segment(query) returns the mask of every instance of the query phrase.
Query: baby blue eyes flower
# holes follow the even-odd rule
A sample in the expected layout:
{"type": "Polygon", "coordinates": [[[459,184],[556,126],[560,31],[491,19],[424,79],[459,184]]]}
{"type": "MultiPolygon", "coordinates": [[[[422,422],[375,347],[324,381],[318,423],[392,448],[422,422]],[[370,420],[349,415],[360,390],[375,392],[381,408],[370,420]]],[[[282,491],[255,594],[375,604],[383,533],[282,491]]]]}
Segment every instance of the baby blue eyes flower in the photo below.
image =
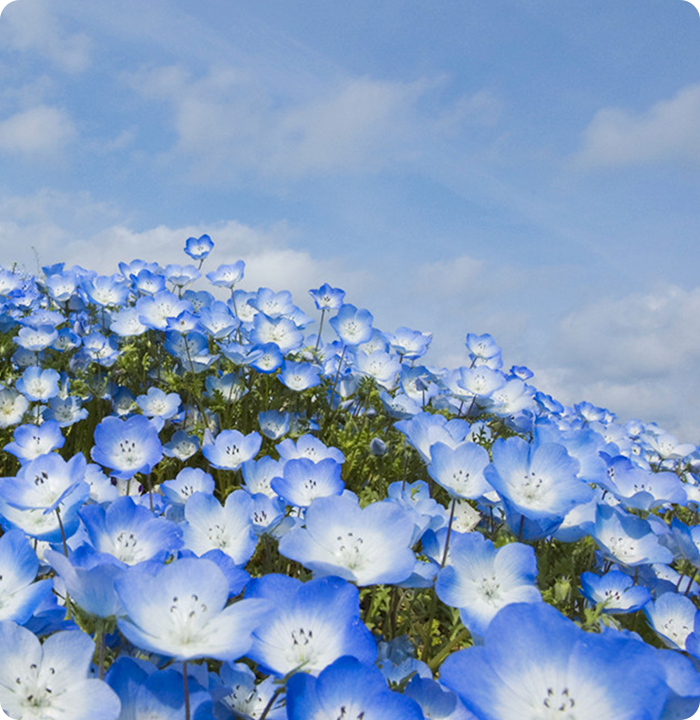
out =
{"type": "Polygon", "coordinates": [[[214,244],[211,238],[208,234],[203,234],[198,238],[190,237],[186,240],[184,252],[193,259],[202,261],[207,257],[213,248],[214,244]]]}
{"type": "Polygon", "coordinates": [[[393,503],[374,503],[362,509],[351,496],[338,495],[315,499],[308,508],[304,518],[304,527],[292,530],[281,538],[278,551],[286,557],[297,561],[318,575],[337,575],[360,586],[382,583],[396,583],[407,579],[412,573],[415,563],[415,557],[410,547],[414,526],[408,513],[393,503]]]}
{"type": "Polygon", "coordinates": [[[42,580],[34,582],[39,568],[39,562],[37,556],[23,532],[19,530],[11,530],[0,537],[0,620],[12,620],[22,624],[26,622],[41,603],[49,599],[52,592],[52,580],[42,580]]]}
{"type": "Polygon", "coordinates": [[[634,579],[619,571],[611,571],[600,577],[590,572],[581,573],[582,594],[593,604],[601,604],[603,613],[614,614],[631,613],[643,607],[651,598],[651,594],[648,588],[634,585],[634,579]]]}
{"type": "Polygon", "coordinates": [[[205,275],[213,285],[231,288],[232,289],[237,282],[242,279],[244,274],[245,264],[241,259],[235,263],[228,265],[224,264],[219,266],[216,271],[209,272],[205,275]]]}
{"type": "Polygon", "coordinates": [[[321,287],[317,289],[309,290],[309,293],[313,299],[318,310],[335,310],[340,308],[343,303],[345,295],[345,291],[337,288],[332,288],[328,283],[324,283],[321,287]]]}
{"type": "Polygon", "coordinates": [[[537,569],[535,553],[532,547],[513,542],[498,549],[478,532],[455,536],[450,546],[449,565],[439,571],[436,586],[438,597],[450,606],[459,608],[463,623],[474,634],[482,636],[499,610],[509,604],[520,602],[541,602],[542,598],[536,583],[537,569]]]}
{"type": "Polygon", "coordinates": [[[668,695],[664,669],[656,656],[657,651],[642,642],[616,634],[597,635],[585,632],[548,604],[510,604],[498,613],[487,629],[483,646],[458,651],[443,661],[440,672],[441,682],[459,695],[466,707],[482,720],[555,720],[655,720],[660,717],[668,695]]]}
{"type": "Polygon", "coordinates": [[[202,449],[203,454],[214,468],[227,470],[237,470],[245,462],[252,459],[260,449],[262,442],[262,438],[259,433],[255,432],[245,435],[236,430],[223,430],[214,438],[210,432],[206,431],[202,449]]]}
{"type": "Polygon", "coordinates": [[[183,538],[186,547],[200,556],[213,549],[218,549],[229,555],[238,565],[244,565],[252,556],[255,550],[257,539],[252,527],[253,501],[248,493],[243,490],[237,490],[228,495],[223,506],[215,496],[196,491],[187,501],[184,509],[186,521],[183,530],[183,538]]]}
{"type": "Polygon", "coordinates": [[[182,558],[162,567],[154,575],[152,567],[143,570],[135,568],[116,580],[115,587],[128,615],[118,621],[119,628],[129,641],[140,649],[170,656],[182,661],[205,658],[227,661],[235,660],[247,653],[252,643],[251,633],[261,624],[272,609],[267,601],[260,599],[244,599],[228,605],[229,584],[224,574],[214,562],[202,558],[182,558]]]}
{"type": "Polygon", "coordinates": [[[94,461],[112,470],[111,474],[117,478],[128,479],[139,473],[148,474],[162,458],[163,453],[157,430],[147,418],[142,416],[134,416],[125,421],[112,416],[102,420],[95,430],[95,443],[90,455],[94,461]]]}
{"type": "Polygon", "coordinates": [[[347,346],[355,346],[368,341],[372,335],[372,327],[373,317],[369,311],[365,309],[359,309],[350,304],[344,304],[340,309],[335,317],[331,318],[330,323],[338,335],[342,343],[347,346]]]}
{"type": "Polygon", "coordinates": [[[43,370],[38,366],[34,366],[27,367],[21,378],[17,380],[15,386],[18,391],[24,394],[27,399],[34,402],[46,402],[51,398],[57,395],[59,391],[58,384],[60,376],[56,370],[50,369],[43,370]]]}
{"type": "Polygon", "coordinates": [[[316,678],[301,672],[294,675],[287,683],[287,704],[288,720],[423,720],[423,714],[419,706],[412,700],[390,690],[379,670],[352,657],[342,657],[330,665],[316,678]]]}
{"type": "Polygon", "coordinates": [[[357,588],[336,577],[318,578],[305,583],[283,575],[270,574],[252,581],[247,588],[246,597],[267,599],[275,608],[275,613],[253,633],[254,641],[248,656],[269,672],[282,676],[297,670],[316,675],[332,662],[344,655],[350,655],[368,663],[373,663],[377,655],[376,644],[371,633],[360,619],[359,594],[357,588]]]}
{"type": "Polygon", "coordinates": [[[342,494],[345,486],[341,476],[341,464],[330,458],[323,459],[316,463],[306,458],[291,459],[285,463],[282,477],[276,477],[271,480],[271,488],[289,504],[298,507],[308,507],[316,498],[342,494]]]}
{"type": "Polygon", "coordinates": [[[54,421],[47,421],[39,425],[23,425],[16,428],[14,432],[14,441],[5,445],[4,450],[14,455],[22,464],[63,446],[65,441],[58,423],[54,421]]]}
{"type": "Polygon", "coordinates": [[[69,718],[73,720],[117,720],[120,714],[120,699],[107,684],[97,679],[88,679],[88,673],[95,647],[91,637],[79,631],[64,631],[53,634],[42,644],[32,632],[10,621],[0,622],[0,706],[14,720],[46,720],[50,718],[69,718]]]}

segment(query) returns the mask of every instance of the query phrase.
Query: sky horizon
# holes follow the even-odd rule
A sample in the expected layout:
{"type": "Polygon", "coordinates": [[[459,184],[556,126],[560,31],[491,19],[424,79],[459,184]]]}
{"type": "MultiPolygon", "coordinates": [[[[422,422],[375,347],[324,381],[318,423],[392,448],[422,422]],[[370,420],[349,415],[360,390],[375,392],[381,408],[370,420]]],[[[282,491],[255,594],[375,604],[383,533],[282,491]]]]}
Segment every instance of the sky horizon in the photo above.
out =
{"type": "Polygon", "coordinates": [[[133,258],[186,264],[185,238],[208,233],[217,244],[204,269],[243,259],[247,266],[243,288],[290,289],[299,305],[311,312],[308,290],[326,282],[346,290],[347,301],[370,310],[382,331],[405,326],[434,334],[429,362],[453,368],[466,363],[466,333],[491,333],[503,350],[505,366],[526,365],[534,372],[533,384],[568,405],[587,400],[628,419],[656,422],[686,442],[700,442],[700,243],[700,13],[687,0],[479,0],[427,3],[417,0],[359,0],[352,4],[272,0],[259,4],[214,0],[98,3],[81,0],[14,0],[0,17],[0,264],[29,269],[62,261],[107,273],[133,258]]]}

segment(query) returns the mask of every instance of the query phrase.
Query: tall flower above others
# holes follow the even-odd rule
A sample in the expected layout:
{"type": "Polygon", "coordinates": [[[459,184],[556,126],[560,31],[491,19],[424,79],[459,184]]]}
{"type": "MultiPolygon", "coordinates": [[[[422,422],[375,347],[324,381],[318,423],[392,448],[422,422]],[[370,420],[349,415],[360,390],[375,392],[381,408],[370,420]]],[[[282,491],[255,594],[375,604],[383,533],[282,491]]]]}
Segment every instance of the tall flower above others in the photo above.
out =
{"type": "Polygon", "coordinates": [[[372,335],[372,327],[373,317],[369,311],[365,309],[359,309],[350,304],[343,304],[335,318],[331,318],[330,323],[335,330],[344,345],[355,346],[368,341],[372,335]]]}

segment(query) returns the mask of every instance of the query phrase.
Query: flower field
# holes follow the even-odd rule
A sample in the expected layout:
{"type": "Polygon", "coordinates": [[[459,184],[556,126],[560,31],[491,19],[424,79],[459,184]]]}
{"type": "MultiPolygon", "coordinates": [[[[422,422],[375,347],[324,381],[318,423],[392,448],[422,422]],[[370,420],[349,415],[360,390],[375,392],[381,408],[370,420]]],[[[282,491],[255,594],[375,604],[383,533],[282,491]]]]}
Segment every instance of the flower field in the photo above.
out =
{"type": "Polygon", "coordinates": [[[0,271],[0,707],[14,720],[475,720],[678,720],[691,717],[700,703],[700,623],[698,612],[700,452],[652,423],[619,423],[611,412],[584,402],[569,408],[537,389],[533,371],[523,366],[504,370],[501,349],[490,335],[467,334],[468,365],[451,370],[423,364],[432,335],[404,327],[388,332],[374,327],[372,314],[346,301],[344,291],[326,284],[310,292],[318,314],[309,317],[286,291],[244,290],[244,262],[207,270],[217,252],[208,235],[186,240],[187,265],[123,262],[111,277],[59,263],[34,276],[9,268],[0,271]]]}

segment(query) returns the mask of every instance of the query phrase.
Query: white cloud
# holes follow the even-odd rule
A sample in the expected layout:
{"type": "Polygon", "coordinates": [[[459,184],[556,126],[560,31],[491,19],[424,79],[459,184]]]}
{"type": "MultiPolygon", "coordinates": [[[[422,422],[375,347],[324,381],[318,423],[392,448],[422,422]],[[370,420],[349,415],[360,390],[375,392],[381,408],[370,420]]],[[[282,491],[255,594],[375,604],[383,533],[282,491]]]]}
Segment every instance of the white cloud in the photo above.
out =
{"type": "Polygon", "coordinates": [[[82,72],[90,65],[91,41],[85,34],[69,34],[61,26],[59,19],[54,13],[55,5],[45,0],[31,0],[31,2],[13,2],[2,14],[1,37],[5,47],[21,52],[35,54],[52,62],[54,66],[65,72],[72,73],[82,72]]]}
{"type": "Polygon", "coordinates": [[[168,156],[180,162],[183,156],[190,160],[196,179],[209,180],[258,174],[267,179],[375,171],[388,165],[417,158],[437,134],[452,133],[468,122],[492,122],[498,103],[489,93],[483,93],[461,100],[454,112],[445,113],[427,105],[428,96],[443,81],[422,79],[411,82],[389,82],[365,77],[347,78],[293,97],[249,72],[230,67],[212,67],[205,76],[197,78],[182,67],[172,66],[146,69],[124,77],[126,82],[146,100],[165,102],[171,108],[176,139],[168,156]]]}
{"type": "Polygon", "coordinates": [[[660,101],[644,112],[636,114],[620,108],[605,108],[597,112],[583,134],[583,146],[574,159],[579,167],[619,166],[640,164],[664,161],[678,161],[695,164],[700,163],[700,85],[691,85],[682,89],[671,98],[660,101]]]}
{"type": "Polygon", "coordinates": [[[57,156],[68,145],[77,138],[77,132],[70,116],[63,109],[46,105],[38,105],[15,114],[0,122],[0,151],[8,154],[39,158],[57,156]]]}
{"type": "Polygon", "coordinates": [[[572,403],[587,400],[616,412],[624,419],[635,418],[655,422],[689,440],[696,441],[700,433],[700,377],[696,371],[700,363],[700,287],[686,290],[673,286],[664,286],[646,294],[634,294],[618,299],[603,299],[566,316],[553,336],[547,363],[536,374],[537,385],[563,402],[572,403]]]}

